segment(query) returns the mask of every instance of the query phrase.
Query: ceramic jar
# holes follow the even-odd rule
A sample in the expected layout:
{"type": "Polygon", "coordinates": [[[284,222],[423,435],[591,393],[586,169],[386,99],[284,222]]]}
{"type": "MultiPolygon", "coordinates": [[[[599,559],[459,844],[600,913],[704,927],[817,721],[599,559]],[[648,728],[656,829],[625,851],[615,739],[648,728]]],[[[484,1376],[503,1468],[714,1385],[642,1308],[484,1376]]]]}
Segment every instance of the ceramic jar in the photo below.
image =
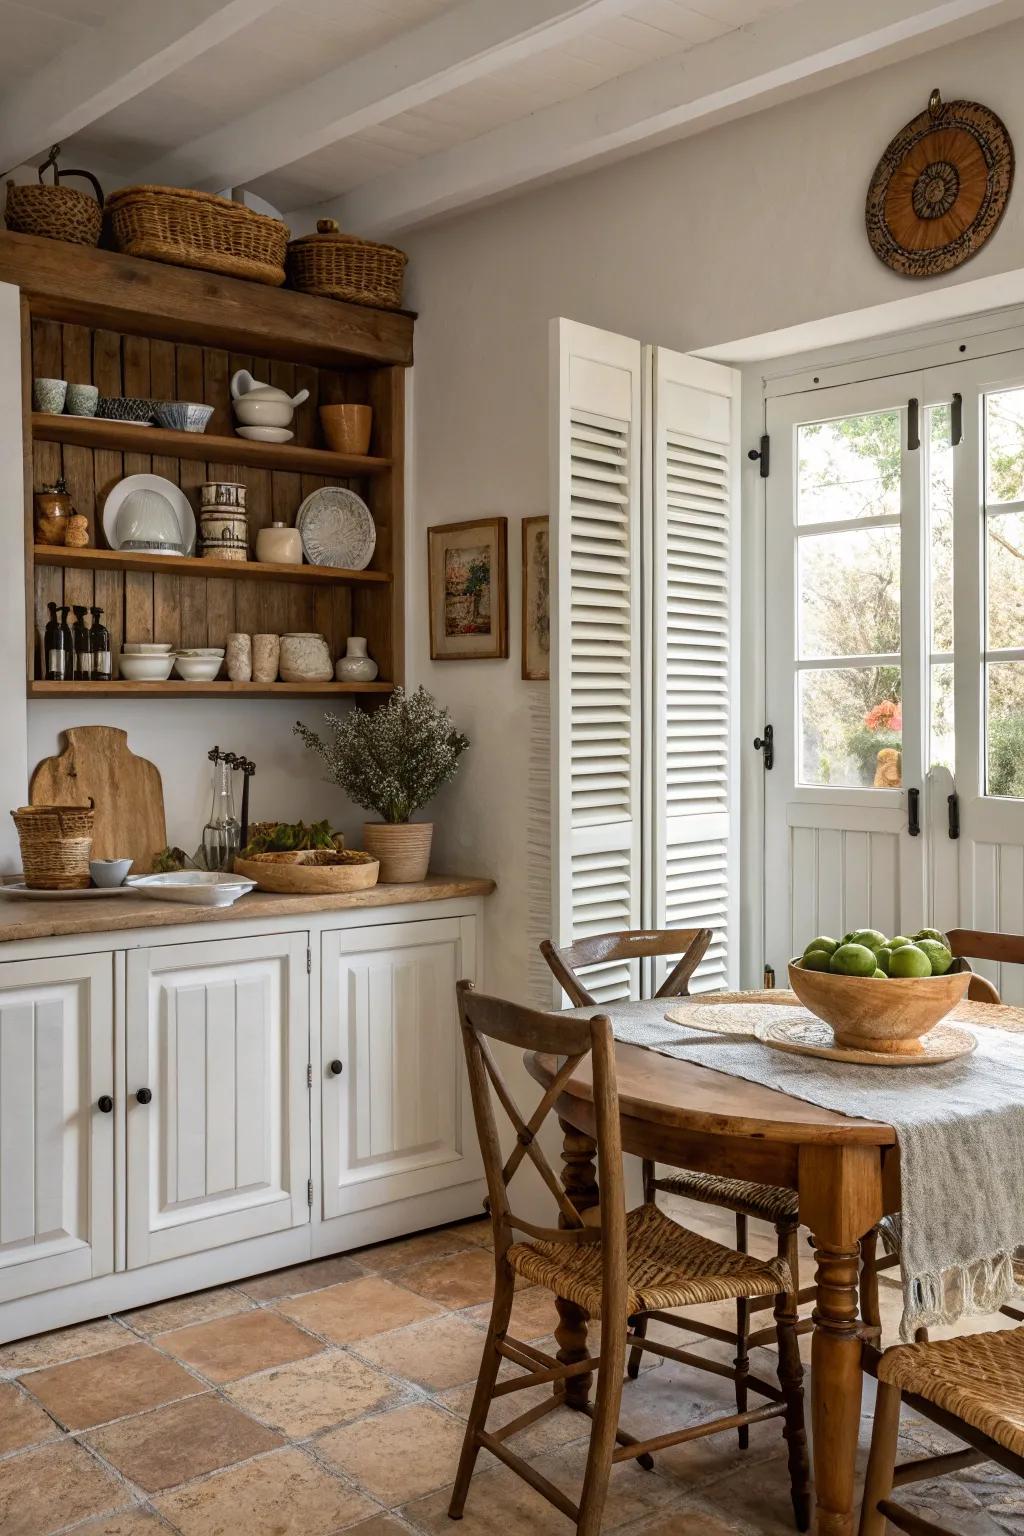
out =
{"type": "Polygon", "coordinates": [[[253,669],[252,637],[244,633],[232,633],[227,637],[226,654],[226,664],[229,680],[236,682],[247,682],[252,679],[253,669]]]}
{"type": "Polygon", "coordinates": [[[334,680],[334,669],[327,643],[323,636],[317,633],[291,633],[281,636],[280,655],[280,678],[286,682],[321,682],[334,680]]]}
{"type": "Polygon", "coordinates": [[[53,486],[45,487],[33,494],[35,539],[37,543],[52,546],[65,545],[68,522],[74,510],[71,497],[67,492],[65,481],[60,477],[53,486]]]}
{"type": "Polygon", "coordinates": [[[261,683],[271,683],[277,681],[280,661],[280,637],[275,634],[254,634],[252,638],[252,680],[261,683]]]}
{"type": "Polygon", "coordinates": [[[205,507],[200,514],[200,533],[202,545],[202,558],[229,561],[248,561],[248,522],[244,510],[215,507],[205,507]]]}
{"type": "Polygon", "coordinates": [[[275,521],[268,527],[262,528],[257,532],[255,550],[257,561],[264,563],[301,565],[303,560],[302,540],[298,529],[281,521],[275,521]]]}
{"type": "Polygon", "coordinates": [[[350,636],[347,641],[346,654],[337,661],[334,674],[339,682],[366,683],[374,681],[378,674],[378,664],[367,655],[367,642],[364,637],[350,636]]]}
{"type": "Polygon", "coordinates": [[[203,482],[200,488],[202,508],[227,508],[241,511],[245,511],[247,486],[243,483],[222,481],[203,482]]]}
{"type": "Polygon", "coordinates": [[[36,378],[33,382],[33,410],[49,414],[61,414],[64,410],[68,386],[66,380],[49,378],[36,378]]]}
{"type": "Polygon", "coordinates": [[[95,385],[68,383],[65,404],[66,414],[85,417],[93,417],[96,413],[99,395],[99,390],[95,385]]]}

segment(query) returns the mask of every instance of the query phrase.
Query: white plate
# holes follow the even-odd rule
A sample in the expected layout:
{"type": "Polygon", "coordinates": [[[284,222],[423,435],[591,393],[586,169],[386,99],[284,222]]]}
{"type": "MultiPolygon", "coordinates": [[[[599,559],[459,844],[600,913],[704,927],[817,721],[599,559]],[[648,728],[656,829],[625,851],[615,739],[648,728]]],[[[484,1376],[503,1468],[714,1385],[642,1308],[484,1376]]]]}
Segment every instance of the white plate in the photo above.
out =
{"type": "Polygon", "coordinates": [[[154,424],[149,421],[142,421],[132,418],[102,417],[97,419],[109,422],[112,424],[127,425],[138,427],[147,427],[154,424]]]}
{"type": "Polygon", "coordinates": [[[365,569],[371,560],[375,545],[376,531],[372,516],[365,502],[353,492],[343,487],[329,486],[314,491],[301,504],[296,517],[296,526],[300,532],[306,557],[310,564],[356,570],[365,569]]]}
{"type": "Polygon", "coordinates": [[[150,474],[140,474],[124,478],[115,485],[107,496],[103,511],[103,530],[109,547],[115,550],[119,548],[116,538],[116,520],[119,509],[128,496],[138,490],[148,489],[163,495],[171,504],[180,528],[182,548],[187,556],[194,552],[196,536],[196,525],[194,513],[188,499],[178,486],[164,477],[150,474]]]}
{"type": "Polygon", "coordinates": [[[289,428],[265,426],[252,426],[236,425],[235,430],[237,434],[249,440],[277,444],[283,444],[293,439],[295,433],[289,428]]]}
{"type": "Polygon", "coordinates": [[[0,897],[36,900],[57,900],[124,896],[130,894],[129,888],[125,886],[103,888],[99,887],[80,888],[71,890],[51,890],[31,888],[20,882],[0,885],[0,897]]]}
{"type": "Polygon", "coordinates": [[[229,906],[255,888],[255,882],[226,873],[192,870],[186,870],[155,875],[129,877],[129,888],[138,894],[157,899],[196,905],[222,907],[229,906]]]}

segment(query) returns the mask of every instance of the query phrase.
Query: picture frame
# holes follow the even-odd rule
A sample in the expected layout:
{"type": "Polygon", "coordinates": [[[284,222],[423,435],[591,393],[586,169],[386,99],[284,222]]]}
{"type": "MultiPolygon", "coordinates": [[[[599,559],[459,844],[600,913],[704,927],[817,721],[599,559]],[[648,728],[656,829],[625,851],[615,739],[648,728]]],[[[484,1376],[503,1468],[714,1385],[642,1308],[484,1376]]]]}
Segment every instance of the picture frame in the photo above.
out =
{"type": "Polygon", "coordinates": [[[547,515],[524,518],[522,522],[522,642],[521,675],[525,681],[550,681],[550,588],[549,565],[549,519],[547,515]]]}
{"type": "Polygon", "coordinates": [[[430,654],[432,660],[470,660],[505,659],[509,656],[508,603],[507,517],[488,517],[428,527],[428,597],[430,621],[430,654]]]}

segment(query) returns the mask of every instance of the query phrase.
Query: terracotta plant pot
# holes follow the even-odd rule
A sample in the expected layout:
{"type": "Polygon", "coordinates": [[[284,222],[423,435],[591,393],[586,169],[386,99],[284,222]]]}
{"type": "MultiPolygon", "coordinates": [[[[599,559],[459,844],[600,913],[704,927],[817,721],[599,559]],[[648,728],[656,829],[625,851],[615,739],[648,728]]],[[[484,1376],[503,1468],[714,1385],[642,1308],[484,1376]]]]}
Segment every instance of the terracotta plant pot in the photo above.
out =
{"type": "Polygon", "coordinates": [[[954,960],[953,967],[946,975],[921,978],[888,978],[884,980],[804,970],[796,959],[789,964],[790,986],[802,1004],[814,1015],[832,1027],[838,1045],[855,1049],[902,1055],[921,1053],[921,1037],[939,1023],[964,997],[971,980],[971,968],[965,960],[954,960]]]}
{"type": "Polygon", "coordinates": [[[433,827],[431,823],[418,823],[392,824],[377,822],[363,825],[363,848],[380,862],[379,882],[385,884],[408,884],[422,882],[428,873],[433,827]]]}
{"type": "Polygon", "coordinates": [[[369,450],[372,421],[372,408],[365,405],[341,404],[320,407],[319,412],[325,439],[331,451],[344,454],[366,455],[369,450]]]}

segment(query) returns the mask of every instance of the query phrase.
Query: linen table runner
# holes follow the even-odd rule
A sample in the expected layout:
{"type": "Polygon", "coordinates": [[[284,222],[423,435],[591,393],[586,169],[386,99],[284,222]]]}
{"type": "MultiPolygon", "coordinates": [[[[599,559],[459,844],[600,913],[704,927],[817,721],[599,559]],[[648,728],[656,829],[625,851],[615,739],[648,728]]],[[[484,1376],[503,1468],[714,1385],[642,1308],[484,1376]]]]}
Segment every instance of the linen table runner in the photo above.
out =
{"type": "MultiPolygon", "coordinates": [[[[962,1316],[993,1312],[1022,1294],[1013,1274],[1013,1258],[1024,1257],[1024,1034],[986,1026],[972,1029],[979,1042],[975,1053],[946,1064],[912,1068],[867,1066],[784,1053],[742,1036],[711,1034],[666,1020],[666,1009],[693,1005],[707,1022],[754,1023],[775,1018],[811,1020],[806,1010],[788,1004],[732,1003],[664,998],[566,1010],[569,1017],[586,1018],[603,1011],[611,1016],[616,1039],[759,1084],[845,1115],[883,1122],[895,1128],[901,1156],[902,1215],[900,1224],[904,1303],[901,1337],[911,1341],[915,1328],[953,1323],[962,1316]]],[[[968,1028],[996,1009],[964,1002],[946,1021],[968,1028]]],[[[1014,1012],[1005,1009],[999,1016],[1013,1021],[1014,1012]]]]}

